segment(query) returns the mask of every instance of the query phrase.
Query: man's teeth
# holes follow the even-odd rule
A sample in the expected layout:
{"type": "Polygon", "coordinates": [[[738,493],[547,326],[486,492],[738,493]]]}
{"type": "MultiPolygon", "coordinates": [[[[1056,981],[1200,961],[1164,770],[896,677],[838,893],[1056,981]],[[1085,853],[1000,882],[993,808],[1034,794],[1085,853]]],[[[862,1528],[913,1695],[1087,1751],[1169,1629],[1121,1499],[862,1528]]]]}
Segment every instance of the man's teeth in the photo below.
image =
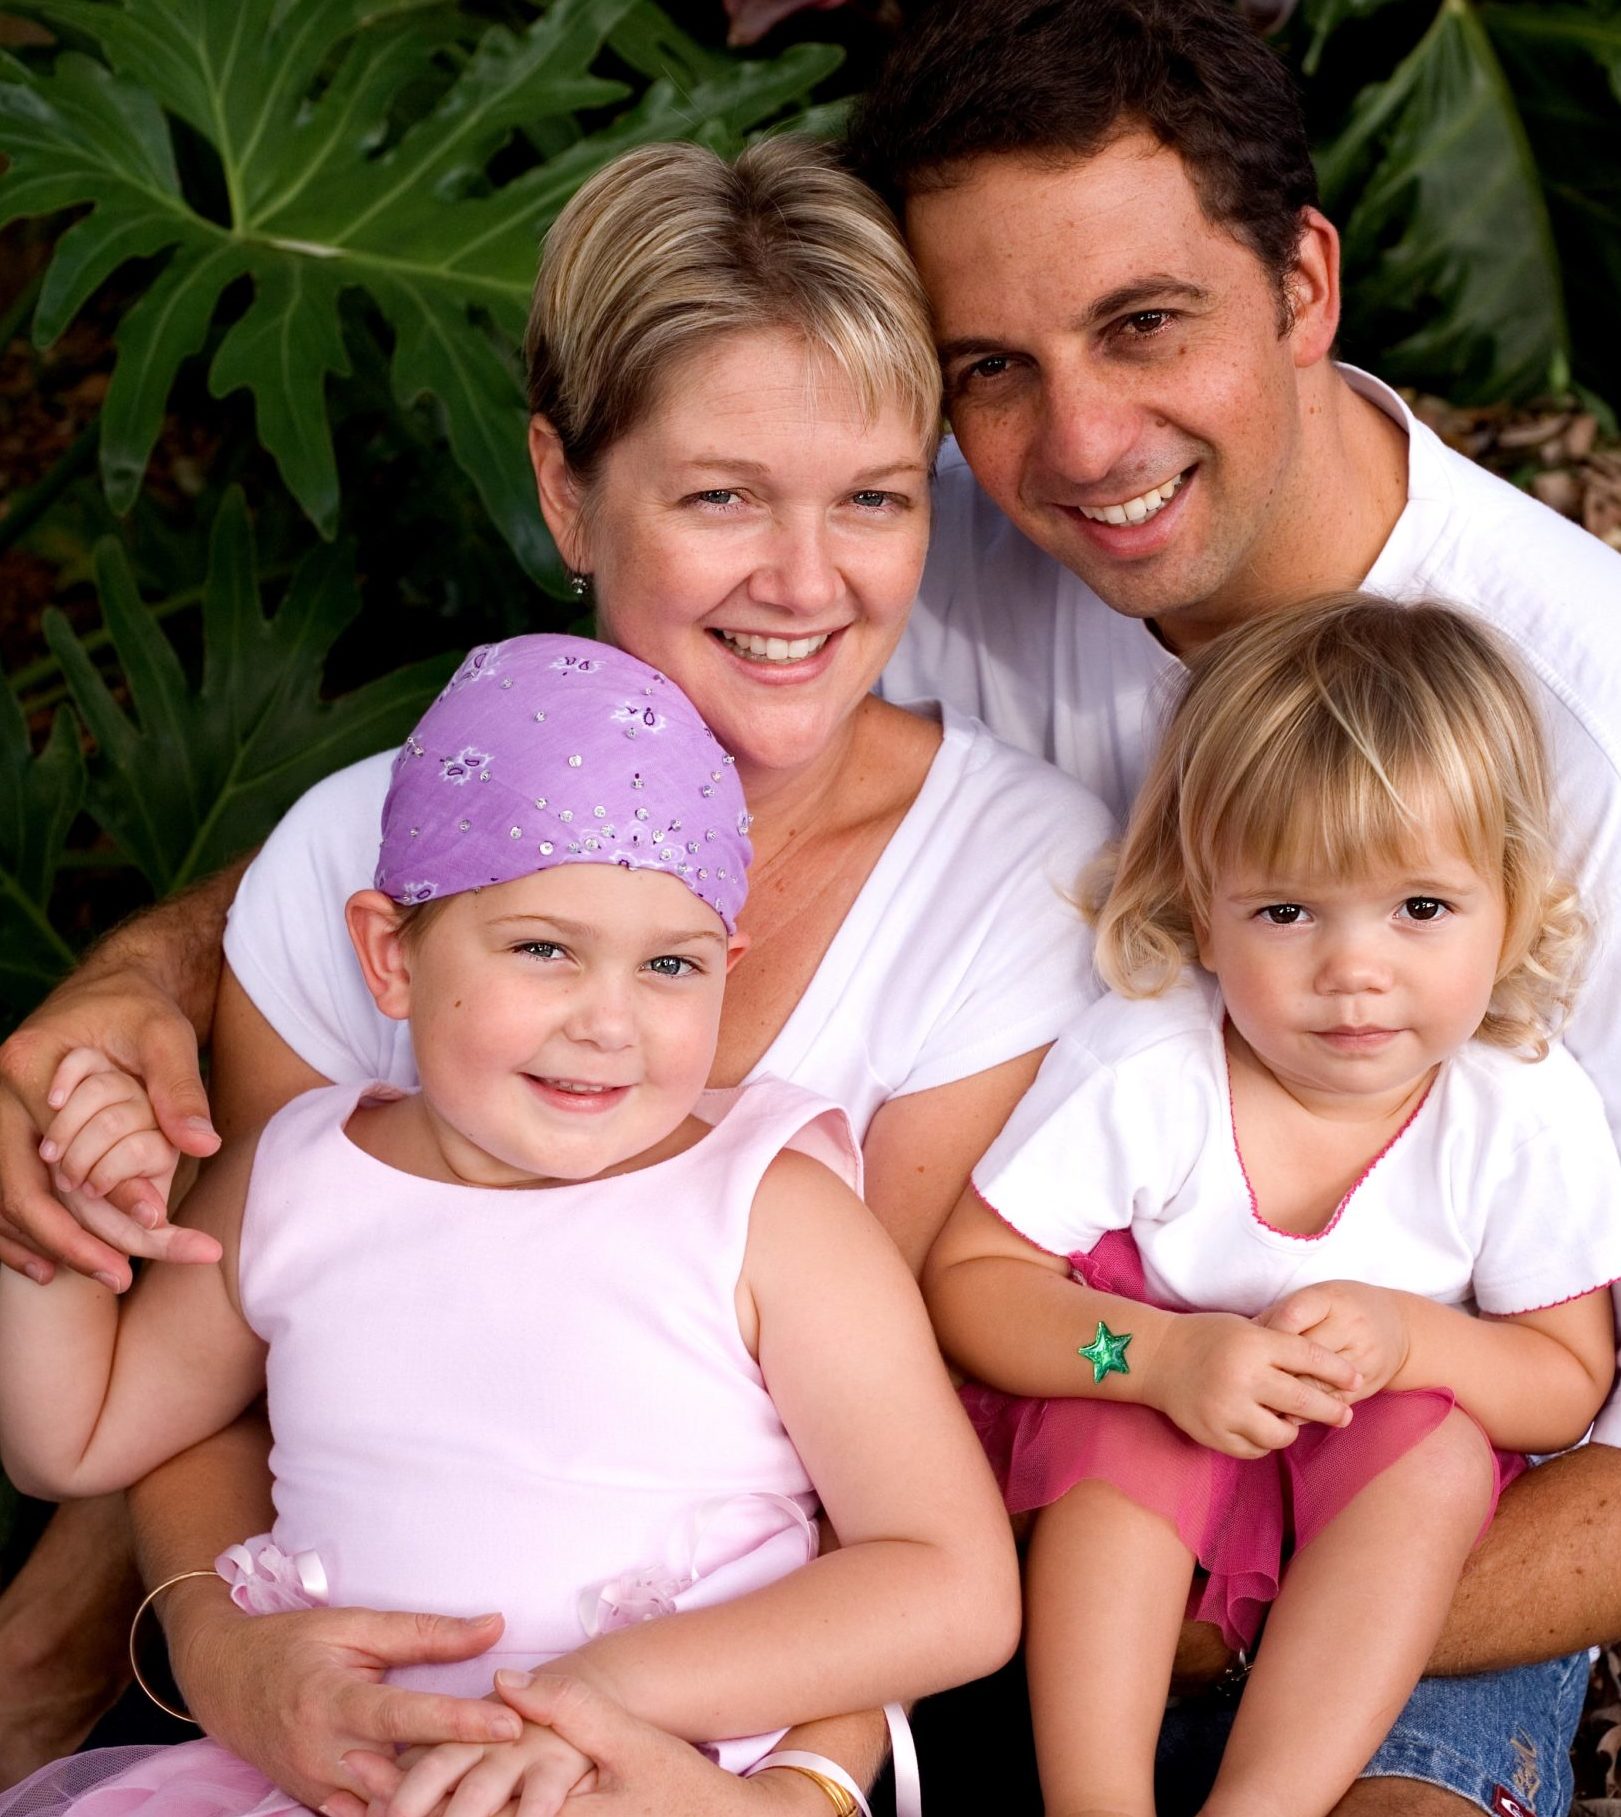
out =
{"type": "Polygon", "coordinates": [[[757,659],[773,662],[800,661],[816,653],[827,642],[829,634],[791,640],[782,638],[723,631],[717,633],[727,645],[739,653],[757,659]]]}
{"type": "Polygon", "coordinates": [[[1099,507],[1079,506],[1081,514],[1090,520],[1114,525],[1139,524],[1154,516],[1170,499],[1181,485],[1185,476],[1179,473],[1159,487],[1122,503],[1099,507]]]}

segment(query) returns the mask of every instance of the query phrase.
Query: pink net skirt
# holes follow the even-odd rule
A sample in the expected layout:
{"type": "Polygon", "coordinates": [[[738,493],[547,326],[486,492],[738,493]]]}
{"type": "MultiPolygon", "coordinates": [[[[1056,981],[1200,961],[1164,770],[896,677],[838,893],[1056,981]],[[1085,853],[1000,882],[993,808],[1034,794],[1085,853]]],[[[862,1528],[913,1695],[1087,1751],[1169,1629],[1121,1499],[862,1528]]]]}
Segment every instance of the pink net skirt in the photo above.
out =
{"type": "Polygon", "coordinates": [[[283,1813],[302,1813],[306,1808],[225,1747],[206,1739],[172,1746],[107,1748],[72,1756],[46,1766],[0,1797],[0,1817],[59,1817],[71,1810],[73,1817],[198,1817],[273,1817],[283,1813]]]}
{"type": "MultiPolygon", "coordinates": [[[[1081,1398],[1029,1399],[969,1383],[960,1392],[1012,1513],[1052,1504],[1080,1481],[1107,1480],[1135,1502],[1168,1520],[1201,1567],[1188,1601],[1188,1617],[1217,1624],[1229,1648],[1249,1648],[1278,1589],[1287,1557],[1308,1544],[1373,1479],[1437,1428],[1456,1402],[1448,1390],[1426,1390],[1376,1395],[1358,1404],[1349,1427],[1303,1426],[1294,1444],[1256,1460],[1237,1459],[1201,1446],[1155,1408],[1081,1398]]],[[[1070,1258],[1078,1278],[1100,1290],[1148,1301],[1141,1263],[1129,1232],[1108,1233],[1090,1253],[1070,1258]]],[[[1522,1456],[1496,1450],[1492,1510],[1503,1487],[1526,1467],[1522,1456]]]]}

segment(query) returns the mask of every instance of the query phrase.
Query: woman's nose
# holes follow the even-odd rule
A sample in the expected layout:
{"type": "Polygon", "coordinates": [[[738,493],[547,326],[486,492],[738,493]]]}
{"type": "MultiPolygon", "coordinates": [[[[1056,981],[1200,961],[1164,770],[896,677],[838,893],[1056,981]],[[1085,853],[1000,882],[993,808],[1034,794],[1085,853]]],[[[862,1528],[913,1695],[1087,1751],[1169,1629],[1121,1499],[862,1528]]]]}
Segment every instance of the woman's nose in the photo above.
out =
{"type": "Polygon", "coordinates": [[[798,522],[778,524],[772,531],[769,543],[751,577],[749,593],[757,602],[808,615],[824,611],[838,602],[844,588],[825,524],[798,522]]]}

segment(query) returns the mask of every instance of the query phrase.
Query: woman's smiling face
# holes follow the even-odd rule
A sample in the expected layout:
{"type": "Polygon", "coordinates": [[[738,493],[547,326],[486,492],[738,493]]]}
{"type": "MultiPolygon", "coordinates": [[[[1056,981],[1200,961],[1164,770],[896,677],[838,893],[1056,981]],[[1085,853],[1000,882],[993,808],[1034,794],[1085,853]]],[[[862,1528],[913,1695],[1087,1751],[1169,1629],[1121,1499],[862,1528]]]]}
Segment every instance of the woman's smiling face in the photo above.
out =
{"type": "Polygon", "coordinates": [[[560,457],[548,428],[538,421],[531,441],[548,520],[567,558],[593,576],[600,634],[671,676],[746,770],[797,770],[819,758],[869,691],[901,635],[921,574],[929,526],[929,447],[924,433],[897,402],[869,421],[850,386],[788,330],[722,336],[673,371],[654,410],[608,449],[584,504],[558,509],[560,457]]]}

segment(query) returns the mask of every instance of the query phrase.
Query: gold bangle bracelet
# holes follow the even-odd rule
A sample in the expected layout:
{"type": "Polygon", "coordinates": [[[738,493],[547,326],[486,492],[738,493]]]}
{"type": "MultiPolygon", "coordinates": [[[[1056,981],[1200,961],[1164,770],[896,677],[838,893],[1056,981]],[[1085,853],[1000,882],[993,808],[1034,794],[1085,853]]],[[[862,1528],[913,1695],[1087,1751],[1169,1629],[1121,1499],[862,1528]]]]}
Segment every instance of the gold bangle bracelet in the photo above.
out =
{"type": "Polygon", "coordinates": [[[155,1692],[147,1681],[139,1665],[137,1639],[142,1618],[158,1596],[178,1583],[191,1579],[209,1577],[221,1581],[214,1570],[195,1569],[178,1573],[163,1581],[146,1594],[136,1610],[129,1629],[128,1655],[135,1682],[152,1703],[176,1720],[200,1727],[189,1713],[169,1704],[155,1692]]]}
{"type": "Polygon", "coordinates": [[[792,1771],[810,1780],[826,1795],[837,1817],[858,1817],[859,1807],[847,1790],[830,1778],[809,1767],[786,1761],[774,1761],[762,1770],[792,1771]]]}

